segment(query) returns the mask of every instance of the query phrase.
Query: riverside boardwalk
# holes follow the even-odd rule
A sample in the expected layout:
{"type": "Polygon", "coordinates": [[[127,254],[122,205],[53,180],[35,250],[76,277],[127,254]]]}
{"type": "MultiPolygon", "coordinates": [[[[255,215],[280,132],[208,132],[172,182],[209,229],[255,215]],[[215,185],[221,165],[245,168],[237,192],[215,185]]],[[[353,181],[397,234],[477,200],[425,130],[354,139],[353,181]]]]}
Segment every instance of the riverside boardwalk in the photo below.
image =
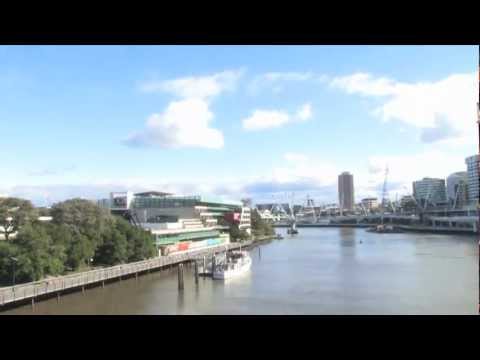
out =
{"type": "Polygon", "coordinates": [[[45,279],[40,281],[22,284],[14,286],[0,288],[0,312],[5,305],[17,303],[24,303],[30,301],[33,307],[36,299],[54,296],[59,300],[61,293],[78,290],[85,291],[85,287],[92,286],[101,284],[103,287],[105,282],[135,276],[136,278],[140,274],[157,270],[174,265],[193,261],[205,256],[236,249],[242,247],[246,248],[252,245],[254,241],[249,241],[241,243],[233,243],[190,251],[166,256],[162,256],[137,262],[125,264],[53,278],[45,279]]]}

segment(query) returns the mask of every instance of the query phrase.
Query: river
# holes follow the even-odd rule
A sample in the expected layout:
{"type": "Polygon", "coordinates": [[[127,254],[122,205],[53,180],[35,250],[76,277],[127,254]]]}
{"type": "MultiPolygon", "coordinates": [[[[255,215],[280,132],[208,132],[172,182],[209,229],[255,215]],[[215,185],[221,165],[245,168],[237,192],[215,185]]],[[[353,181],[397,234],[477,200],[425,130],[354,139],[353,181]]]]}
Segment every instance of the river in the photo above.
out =
{"type": "Polygon", "coordinates": [[[83,314],[106,315],[129,314],[477,314],[479,293],[479,265],[478,240],[474,236],[419,234],[412,233],[396,234],[381,234],[369,233],[359,228],[299,228],[299,235],[292,237],[285,234],[285,229],[277,230],[286,237],[282,240],[274,240],[251,250],[253,264],[250,272],[244,276],[224,282],[200,277],[199,286],[195,285],[192,269],[187,268],[185,274],[185,288],[182,293],[177,290],[177,271],[161,271],[141,276],[138,281],[133,278],[86,290],[85,294],[79,292],[62,296],[59,303],[54,299],[37,302],[34,311],[28,305],[5,311],[0,314],[83,314]]]}

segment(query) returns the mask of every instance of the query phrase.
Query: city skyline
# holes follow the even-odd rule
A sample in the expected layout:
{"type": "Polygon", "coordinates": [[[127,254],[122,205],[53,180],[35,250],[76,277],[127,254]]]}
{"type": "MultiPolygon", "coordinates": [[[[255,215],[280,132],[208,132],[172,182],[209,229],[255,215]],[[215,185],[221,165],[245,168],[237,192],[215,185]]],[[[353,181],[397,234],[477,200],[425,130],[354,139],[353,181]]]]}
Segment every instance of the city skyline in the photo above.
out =
{"type": "Polygon", "coordinates": [[[5,104],[0,110],[0,124],[7,135],[0,144],[0,152],[11,155],[5,159],[0,184],[0,194],[28,198],[38,205],[73,197],[104,198],[112,191],[158,190],[181,194],[204,193],[237,198],[250,197],[257,201],[267,201],[295,191],[299,200],[308,194],[326,203],[337,200],[337,176],[345,170],[355,175],[355,201],[368,197],[381,197],[385,165],[389,166],[388,189],[390,195],[411,193],[411,182],[427,177],[447,178],[452,173],[466,170],[465,159],[477,153],[475,129],[477,93],[477,47],[473,46],[193,46],[110,46],[106,47],[78,46],[0,46],[0,93],[5,104]]]}

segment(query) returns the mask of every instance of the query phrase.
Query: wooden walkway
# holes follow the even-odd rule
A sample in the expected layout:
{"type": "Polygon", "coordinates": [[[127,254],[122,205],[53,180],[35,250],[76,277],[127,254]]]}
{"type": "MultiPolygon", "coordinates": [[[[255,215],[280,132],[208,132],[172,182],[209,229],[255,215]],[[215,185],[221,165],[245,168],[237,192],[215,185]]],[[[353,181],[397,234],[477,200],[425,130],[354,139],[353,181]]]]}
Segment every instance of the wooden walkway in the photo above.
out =
{"type": "MultiPolygon", "coordinates": [[[[36,298],[41,296],[45,296],[50,294],[60,296],[61,293],[67,290],[80,289],[84,290],[85,286],[101,283],[103,284],[107,281],[124,277],[137,276],[142,273],[185,262],[192,261],[211,254],[236,249],[240,247],[240,243],[231,243],[229,244],[194,250],[188,252],[169,255],[132,263],[124,264],[75,274],[7,287],[0,288],[0,311],[3,305],[10,304],[31,299],[33,305],[36,298]]],[[[241,246],[246,247],[252,244],[252,242],[243,242],[241,246]]]]}

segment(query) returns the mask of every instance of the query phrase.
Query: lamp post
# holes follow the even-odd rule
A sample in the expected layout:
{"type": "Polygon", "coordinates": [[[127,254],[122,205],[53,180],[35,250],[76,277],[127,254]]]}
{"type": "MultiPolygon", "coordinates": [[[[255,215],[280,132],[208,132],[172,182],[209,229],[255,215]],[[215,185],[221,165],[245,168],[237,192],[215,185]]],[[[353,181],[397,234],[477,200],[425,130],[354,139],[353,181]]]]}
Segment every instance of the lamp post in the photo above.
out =
{"type": "Polygon", "coordinates": [[[13,274],[12,286],[15,286],[15,278],[16,264],[18,261],[18,259],[14,257],[10,257],[10,260],[12,260],[13,274]]]}

